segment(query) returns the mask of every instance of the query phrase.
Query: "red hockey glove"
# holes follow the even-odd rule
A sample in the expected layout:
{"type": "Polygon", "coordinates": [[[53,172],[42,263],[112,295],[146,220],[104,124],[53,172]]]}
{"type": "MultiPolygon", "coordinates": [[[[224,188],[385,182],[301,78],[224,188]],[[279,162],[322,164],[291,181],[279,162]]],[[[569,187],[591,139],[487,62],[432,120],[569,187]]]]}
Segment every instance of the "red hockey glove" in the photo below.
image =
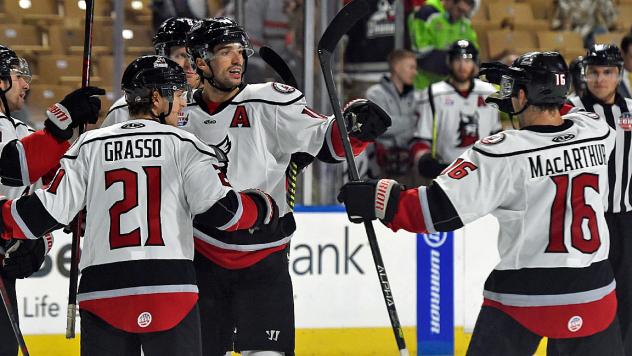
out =
{"type": "Polygon", "coordinates": [[[253,226],[252,231],[276,231],[279,221],[279,209],[273,198],[261,190],[257,189],[248,189],[241,192],[250,196],[257,206],[258,213],[257,220],[253,226]]]}

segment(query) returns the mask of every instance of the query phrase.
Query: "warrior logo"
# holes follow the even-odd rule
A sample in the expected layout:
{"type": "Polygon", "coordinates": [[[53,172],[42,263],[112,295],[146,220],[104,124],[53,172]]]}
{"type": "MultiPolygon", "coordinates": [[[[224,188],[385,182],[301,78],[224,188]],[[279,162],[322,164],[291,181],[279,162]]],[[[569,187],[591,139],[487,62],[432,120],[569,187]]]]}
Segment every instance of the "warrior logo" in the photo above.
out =
{"type": "Polygon", "coordinates": [[[479,138],[478,130],[479,128],[479,116],[478,112],[468,115],[460,112],[460,121],[458,130],[459,138],[459,143],[457,147],[468,147],[474,144],[479,138]]]}

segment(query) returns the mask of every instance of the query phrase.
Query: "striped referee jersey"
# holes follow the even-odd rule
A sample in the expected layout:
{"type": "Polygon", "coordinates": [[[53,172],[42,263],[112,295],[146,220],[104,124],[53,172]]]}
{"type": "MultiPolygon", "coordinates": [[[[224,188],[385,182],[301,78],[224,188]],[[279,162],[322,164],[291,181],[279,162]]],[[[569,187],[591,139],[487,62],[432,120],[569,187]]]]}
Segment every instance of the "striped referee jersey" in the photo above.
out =
{"type": "Polygon", "coordinates": [[[584,97],[570,97],[569,101],[571,105],[596,113],[605,118],[610,127],[616,131],[616,136],[615,147],[611,154],[608,166],[609,184],[609,190],[605,208],[605,212],[610,213],[618,213],[632,211],[632,153],[632,114],[629,109],[632,109],[632,99],[622,97],[617,92],[614,104],[605,104],[588,92],[584,97]]]}

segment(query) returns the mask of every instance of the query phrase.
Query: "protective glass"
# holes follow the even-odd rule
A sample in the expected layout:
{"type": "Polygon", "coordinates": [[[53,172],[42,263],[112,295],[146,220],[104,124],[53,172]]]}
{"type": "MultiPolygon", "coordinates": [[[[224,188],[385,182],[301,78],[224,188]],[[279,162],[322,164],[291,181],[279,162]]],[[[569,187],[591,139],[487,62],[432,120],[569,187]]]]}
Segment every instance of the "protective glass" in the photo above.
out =
{"type": "Polygon", "coordinates": [[[242,56],[245,54],[246,57],[250,57],[254,54],[254,50],[250,47],[246,47],[239,43],[230,43],[223,45],[211,55],[210,59],[221,58],[230,58],[236,54],[242,56]]]}

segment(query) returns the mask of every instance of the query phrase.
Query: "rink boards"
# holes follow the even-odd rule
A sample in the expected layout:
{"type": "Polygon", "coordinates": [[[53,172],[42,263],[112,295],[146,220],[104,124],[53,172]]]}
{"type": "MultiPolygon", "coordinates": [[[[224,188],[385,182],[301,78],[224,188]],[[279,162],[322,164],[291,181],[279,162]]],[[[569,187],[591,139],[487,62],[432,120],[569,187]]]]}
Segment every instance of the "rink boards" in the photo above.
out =
{"type": "MultiPolygon", "coordinates": [[[[299,208],[296,214],[297,230],[292,241],[290,257],[290,268],[293,280],[297,330],[297,355],[303,355],[374,355],[396,354],[396,349],[373,261],[363,225],[350,224],[340,207],[299,208]]],[[[70,247],[70,236],[57,231],[54,246],[38,276],[18,282],[18,299],[22,331],[28,335],[29,347],[34,355],[74,355],[78,349],[78,343],[65,340],[62,335],[65,329],[70,247]]],[[[450,242],[454,245],[453,265],[454,275],[453,295],[454,303],[455,350],[458,355],[467,347],[468,336],[462,330],[471,331],[482,301],[482,282],[497,261],[496,245],[497,223],[493,218],[484,218],[455,233],[450,242]]],[[[394,233],[379,223],[374,223],[393,295],[411,354],[415,354],[418,318],[430,317],[429,304],[425,301],[418,307],[418,277],[428,271],[420,271],[417,257],[420,250],[428,240],[406,232],[394,233]]]]}

